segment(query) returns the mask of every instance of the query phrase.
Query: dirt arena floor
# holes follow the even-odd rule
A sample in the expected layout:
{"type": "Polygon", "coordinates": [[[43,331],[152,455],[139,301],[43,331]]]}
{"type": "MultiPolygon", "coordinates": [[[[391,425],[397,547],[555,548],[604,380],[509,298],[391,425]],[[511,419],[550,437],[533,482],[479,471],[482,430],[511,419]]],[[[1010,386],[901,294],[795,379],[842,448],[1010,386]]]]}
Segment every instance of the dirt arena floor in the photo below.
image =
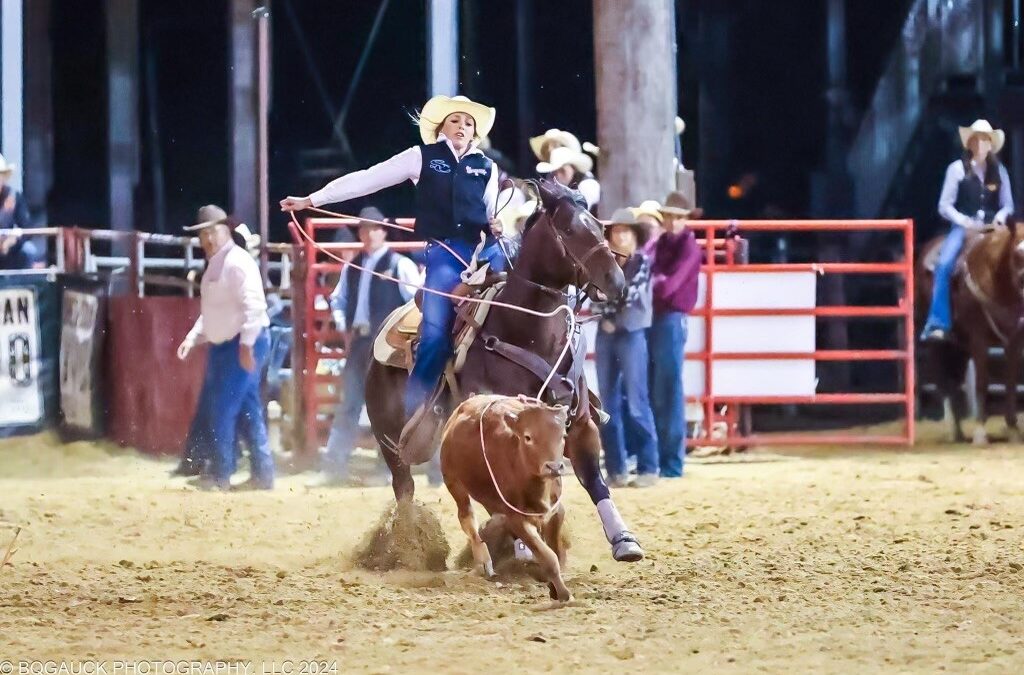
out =
{"type": "MultiPolygon", "coordinates": [[[[927,447],[911,451],[808,451],[741,462],[689,464],[687,477],[644,490],[619,489],[616,500],[647,548],[647,560],[631,565],[612,562],[593,509],[575,481],[567,489],[572,543],[568,581],[578,601],[554,611],[534,611],[546,601],[546,589],[524,578],[489,582],[468,571],[375,573],[354,568],[350,555],[391,500],[389,488],[306,490],[307,476],[285,476],[274,493],[201,494],[166,475],[171,465],[96,443],[59,444],[45,436],[0,441],[0,556],[17,525],[23,528],[11,565],[0,571],[0,659],[252,659],[276,662],[317,658],[338,664],[335,671],[469,673],[526,671],[645,672],[1020,672],[1024,652],[1024,447],[927,447]]],[[[448,494],[423,485],[418,494],[439,515],[454,552],[464,544],[448,494]]]]}

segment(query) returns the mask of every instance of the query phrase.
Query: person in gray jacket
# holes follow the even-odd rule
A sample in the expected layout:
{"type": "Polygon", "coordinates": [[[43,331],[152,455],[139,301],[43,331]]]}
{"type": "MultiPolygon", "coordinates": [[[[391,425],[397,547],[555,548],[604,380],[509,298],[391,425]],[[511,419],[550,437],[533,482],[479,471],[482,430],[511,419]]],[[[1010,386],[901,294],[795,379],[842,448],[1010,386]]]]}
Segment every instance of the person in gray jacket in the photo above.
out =
{"type": "Polygon", "coordinates": [[[620,209],[614,213],[606,232],[611,248],[622,256],[619,260],[626,278],[626,290],[618,302],[595,305],[594,311],[602,316],[596,338],[596,367],[600,394],[611,420],[600,429],[610,486],[619,487],[627,485],[624,421],[628,416],[631,427],[630,439],[637,444],[637,476],[634,486],[647,487],[657,482],[659,467],[657,440],[648,389],[648,359],[646,333],[652,322],[652,296],[650,259],[641,251],[651,234],[648,226],[638,222],[630,209],[620,209]]]}

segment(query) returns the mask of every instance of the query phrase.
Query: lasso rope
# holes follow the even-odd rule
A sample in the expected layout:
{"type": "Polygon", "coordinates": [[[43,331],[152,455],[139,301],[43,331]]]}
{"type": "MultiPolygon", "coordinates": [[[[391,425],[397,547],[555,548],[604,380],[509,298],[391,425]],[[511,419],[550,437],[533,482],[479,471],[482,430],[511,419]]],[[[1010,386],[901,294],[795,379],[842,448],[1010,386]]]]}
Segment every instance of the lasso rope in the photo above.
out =
{"type": "MultiPolygon", "coordinates": [[[[407,283],[393,276],[370,269],[345,260],[325,248],[313,239],[298,222],[295,212],[291,210],[289,214],[297,232],[317,250],[338,262],[344,267],[351,267],[362,272],[367,272],[379,278],[447,298],[457,302],[467,302],[494,306],[520,312],[541,318],[551,318],[564,311],[567,317],[567,332],[565,344],[559,356],[537,394],[536,398],[540,400],[570,348],[577,325],[575,314],[569,304],[563,304],[548,312],[542,312],[498,301],[456,295],[421,285],[407,283]]],[[[346,218],[351,217],[314,208],[313,210],[337,217],[346,218]]],[[[400,226],[368,219],[362,219],[372,222],[409,231],[400,226]]]]}
{"type": "MultiPolygon", "coordinates": [[[[480,435],[481,449],[485,464],[495,489],[499,497],[505,506],[517,513],[523,516],[530,517],[546,517],[556,509],[560,503],[562,496],[561,491],[558,497],[547,511],[540,513],[534,513],[521,510],[510,503],[501,491],[487,455],[484,432],[484,419],[486,414],[492,405],[498,401],[498,398],[489,402],[481,413],[479,426],[480,430],[480,435]]],[[[558,476],[559,483],[561,486],[561,476],[558,476]]],[[[538,397],[537,401],[541,402],[538,397]]]]}

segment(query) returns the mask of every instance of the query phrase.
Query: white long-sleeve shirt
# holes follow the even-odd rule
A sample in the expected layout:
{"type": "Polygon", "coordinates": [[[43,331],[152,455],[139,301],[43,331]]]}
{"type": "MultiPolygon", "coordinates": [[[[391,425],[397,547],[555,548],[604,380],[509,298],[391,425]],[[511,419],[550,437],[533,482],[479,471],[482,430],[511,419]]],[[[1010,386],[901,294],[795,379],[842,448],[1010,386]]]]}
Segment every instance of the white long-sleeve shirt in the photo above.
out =
{"type": "Polygon", "coordinates": [[[239,335],[241,344],[252,347],[263,328],[269,326],[266,301],[260,271],[257,263],[246,250],[228,241],[208,260],[201,284],[201,313],[188,336],[196,343],[207,341],[216,344],[228,341],[239,335]]]}
{"type": "MultiPolygon", "coordinates": [[[[959,186],[966,176],[963,160],[956,160],[948,166],[939,199],[938,210],[940,216],[954,224],[967,228],[975,227],[976,214],[964,214],[957,211],[955,207],[959,186]]],[[[1013,213],[1014,209],[1010,182],[1007,170],[1000,163],[999,170],[1001,185],[999,200],[1000,210],[996,213],[994,220],[1004,222],[1009,215],[1013,213]]],[[[974,166],[972,161],[972,169],[984,184],[985,166],[974,166]]]]}
{"type": "MultiPolygon", "coordinates": [[[[322,188],[308,196],[314,206],[318,207],[325,204],[341,202],[375,193],[385,188],[397,185],[407,180],[418,183],[422,166],[422,153],[419,146],[414,146],[382,162],[363,170],[353,172],[332,181],[322,188]]],[[[498,175],[496,165],[492,162],[490,174],[484,195],[488,219],[494,219],[498,190],[498,175]]],[[[447,142],[454,158],[456,154],[450,141],[442,133],[437,140],[447,142]]],[[[473,154],[484,154],[473,144],[463,157],[473,154]]]]}

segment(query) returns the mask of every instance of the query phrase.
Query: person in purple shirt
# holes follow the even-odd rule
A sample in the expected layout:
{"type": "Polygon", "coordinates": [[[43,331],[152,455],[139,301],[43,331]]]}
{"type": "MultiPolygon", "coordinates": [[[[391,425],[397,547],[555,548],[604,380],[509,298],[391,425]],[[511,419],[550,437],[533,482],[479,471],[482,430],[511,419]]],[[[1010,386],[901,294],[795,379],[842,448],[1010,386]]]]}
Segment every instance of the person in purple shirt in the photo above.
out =
{"type": "Polygon", "coordinates": [[[942,245],[934,272],[934,285],[931,306],[921,337],[923,341],[945,341],[952,326],[950,283],[957,259],[964,243],[968,230],[977,230],[990,226],[1005,226],[1014,209],[1008,172],[995,156],[1005,143],[1005,134],[985,120],[978,120],[969,127],[959,127],[959,136],[964,149],[963,156],[948,166],[938,204],[938,211],[941,217],[950,222],[951,228],[942,245]]]}
{"type": "Polygon", "coordinates": [[[682,477],[685,455],[685,403],[682,379],[685,345],[687,337],[687,315],[696,303],[702,253],[693,233],[685,226],[689,217],[700,217],[700,210],[694,208],[683,193],[671,192],[660,209],[663,221],[663,232],[654,245],[652,269],[653,317],[648,333],[648,344],[652,363],[658,364],[651,369],[650,395],[657,436],[661,477],[682,477]]]}

